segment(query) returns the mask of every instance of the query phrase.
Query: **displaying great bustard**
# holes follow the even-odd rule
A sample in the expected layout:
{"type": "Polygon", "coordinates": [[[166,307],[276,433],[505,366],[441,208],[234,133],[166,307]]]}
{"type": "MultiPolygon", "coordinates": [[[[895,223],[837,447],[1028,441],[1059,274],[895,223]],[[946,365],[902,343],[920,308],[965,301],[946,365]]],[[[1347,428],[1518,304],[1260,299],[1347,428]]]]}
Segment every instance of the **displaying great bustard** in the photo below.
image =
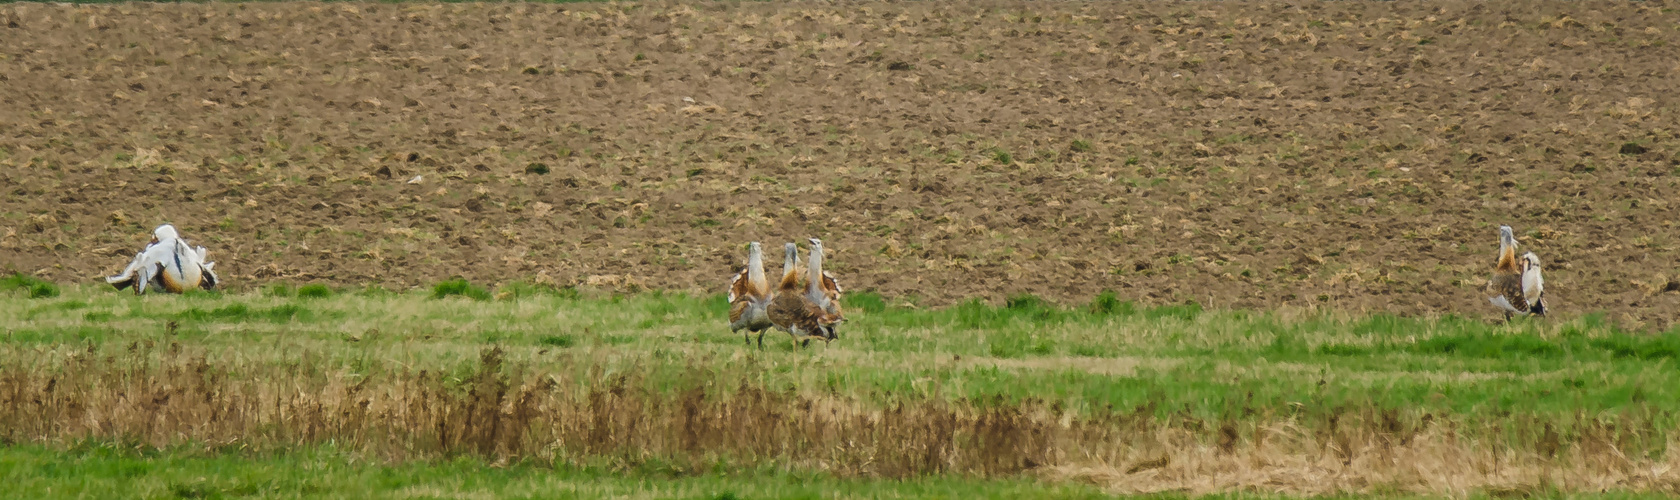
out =
{"type": "Polygon", "coordinates": [[[1487,287],[1488,293],[1493,294],[1489,299],[1492,304],[1500,308],[1508,321],[1514,316],[1532,314],[1544,316],[1547,311],[1544,299],[1543,280],[1539,258],[1533,252],[1527,252],[1519,257],[1516,253],[1517,242],[1510,226],[1500,226],[1500,248],[1493,275],[1487,287]]]}
{"type": "Polygon", "coordinates": [[[837,339],[836,326],[845,319],[840,304],[841,287],[831,274],[821,269],[826,256],[820,239],[810,238],[811,247],[807,275],[807,297],[824,311],[824,321],[822,334],[828,341],[837,339]]]}
{"type": "Polygon", "coordinates": [[[182,293],[193,288],[213,289],[220,283],[213,269],[215,264],[207,261],[207,250],[203,247],[191,247],[178,233],[172,225],[164,224],[155,230],[152,240],[120,274],[106,278],[107,282],[120,290],[133,286],[136,294],[142,294],[155,287],[174,293],[182,293]]]}
{"type": "MultiPolygon", "coordinates": [[[[768,309],[768,317],[776,328],[788,333],[803,346],[808,345],[810,338],[831,340],[832,325],[839,321],[831,317],[818,301],[812,299],[811,286],[806,286],[807,290],[801,290],[798,269],[796,265],[797,248],[792,242],[784,245],[784,273],[768,309]]],[[[813,255],[808,276],[821,276],[821,257],[819,252],[813,255]]]]}
{"type": "Polygon", "coordinates": [[[746,342],[750,345],[752,340],[748,337],[753,333],[758,333],[758,345],[762,350],[763,331],[773,327],[767,311],[773,296],[764,271],[761,246],[759,242],[751,242],[748,246],[748,258],[746,266],[734,277],[730,285],[729,296],[730,307],[729,318],[732,332],[746,331],[743,335],[746,342]]]}

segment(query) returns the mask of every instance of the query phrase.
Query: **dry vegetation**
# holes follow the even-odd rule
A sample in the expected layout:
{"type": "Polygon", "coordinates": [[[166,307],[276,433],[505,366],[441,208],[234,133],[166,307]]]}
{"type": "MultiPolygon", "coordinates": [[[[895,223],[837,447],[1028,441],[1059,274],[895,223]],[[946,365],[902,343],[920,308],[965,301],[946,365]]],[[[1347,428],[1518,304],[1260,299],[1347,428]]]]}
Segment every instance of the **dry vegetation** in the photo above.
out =
{"type": "Polygon", "coordinates": [[[1676,189],[1675,12],[1663,2],[1524,2],[1145,3],[671,4],[126,4],[107,6],[8,4],[0,8],[0,122],[11,124],[0,140],[0,266],[64,283],[115,271],[152,226],[168,220],[211,249],[236,288],[278,278],[412,287],[459,274],[479,282],[538,279],[630,289],[715,290],[739,260],[740,243],[823,236],[849,286],[932,305],[1027,292],[1064,302],[1083,302],[1104,288],[1151,305],[1192,300],[1211,307],[1327,306],[1349,310],[1489,315],[1480,293],[1499,224],[1510,224],[1548,264],[1552,306],[1565,318],[1601,309],[1622,325],[1666,328],[1680,306],[1672,192],[1676,189]]]}
{"type": "Polygon", "coordinates": [[[75,449],[89,443],[115,443],[120,449],[189,447],[229,457],[327,445],[381,464],[468,457],[494,462],[645,471],[678,477],[758,474],[744,471],[813,471],[839,478],[1020,477],[1094,485],[1110,492],[1424,493],[1450,496],[1606,491],[1680,494],[1674,439],[1679,385],[1666,365],[1680,354],[1675,333],[1651,340],[1589,321],[1490,328],[1480,322],[1207,312],[1177,306],[1149,309],[1112,301],[1070,311],[1019,298],[1004,309],[971,304],[940,311],[882,308],[878,297],[855,296],[846,335],[833,345],[798,350],[783,336],[759,353],[725,330],[722,301],[650,294],[620,299],[585,299],[528,288],[495,291],[505,299],[300,289],[234,296],[136,297],[107,290],[73,287],[55,296],[28,297],[27,288],[0,302],[0,311],[15,318],[0,345],[0,442],[75,449]]]}
{"type": "Polygon", "coordinates": [[[1308,418],[1277,416],[1275,407],[1236,421],[1212,422],[1185,415],[1158,417],[1154,407],[1076,415],[1052,403],[919,400],[872,408],[844,398],[782,392],[747,384],[719,391],[704,369],[695,370],[693,386],[665,394],[649,391],[623,374],[571,381],[524,366],[504,366],[498,349],[485,350],[478,370],[458,380],[437,372],[400,373],[356,379],[295,366],[279,370],[208,361],[172,345],[159,352],[138,345],[125,354],[102,356],[92,350],[46,365],[0,367],[0,434],[6,442],[121,440],[156,446],[191,442],[228,452],[326,443],[395,461],[472,454],[498,460],[607,461],[627,468],[656,461],[680,474],[705,474],[715,467],[730,469],[766,464],[852,476],[903,477],[955,473],[986,477],[1022,473],[1093,482],[1120,492],[1185,491],[1200,493],[1249,490],[1295,494],[1370,493],[1494,494],[1621,490],[1680,493],[1672,442],[1651,442],[1671,433],[1645,415],[1557,423],[1530,418],[1460,419],[1377,408],[1336,408],[1308,418]]]}

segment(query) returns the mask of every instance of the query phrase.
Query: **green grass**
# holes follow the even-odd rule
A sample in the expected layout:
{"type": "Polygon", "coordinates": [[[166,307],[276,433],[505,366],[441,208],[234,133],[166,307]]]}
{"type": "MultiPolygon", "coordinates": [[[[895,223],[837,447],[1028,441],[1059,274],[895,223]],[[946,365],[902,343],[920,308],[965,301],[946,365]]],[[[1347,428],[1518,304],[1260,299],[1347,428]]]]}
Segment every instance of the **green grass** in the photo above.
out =
{"type": "Polygon", "coordinates": [[[19,273],[15,273],[9,276],[0,277],[0,293],[11,292],[15,290],[30,298],[50,298],[57,297],[60,292],[58,287],[52,283],[19,273]]]}
{"type": "MultiPolygon", "coordinates": [[[[1532,448],[1535,439],[1513,424],[1504,431],[1474,422],[1523,422],[1583,430],[1582,421],[1634,425],[1644,434],[1618,445],[1630,456],[1658,457],[1680,421],[1680,330],[1654,334],[1620,331],[1598,314],[1561,322],[1536,319],[1503,324],[1454,316],[1422,318],[1296,310],[1260,311],[1207,310],[1194,303],[1146,306],[1107,292],[1083,304],[1061,305],[1023,294],[996,305],[973,301],[932,309],[893,306],[875,293],[849,293],[839,341],[800,348],[783,333],[767,332],[762,352],[728,331],[724,298],[656,292],[625,296],[581,296],[578,290],[515,282],[492,291],[456,279],[414,292],[273,288],[245,294],[133,295],[104,287],[68,286],[56,297],[0,296],[0,365],[39,372],[66,369],[79,352],[108,357],[155,344],[229,368],[219,377],[270,372],[386,381],[390,375],[430,371],[456,381],[470,381],[487,349],[498,348],[511,370],[556,374],[556,379],[579,384],[624,372],[647,394],[676,397],[706,380],[719,396],[746,385],[879,408],[931,400],[985,406],[1039,402],[1079,417],[1134,412],[1167,421],[1332,423],[1347,407],[1445,417],[1467,423],[1458,432],[1532,448]]],[[[155,449],[139,456],[93,451],[52,452],[63,446],[0,448],[0,467],[12,480],[0,488],[104,496],[128,483],[151,496],[214,494],[393,496],[417,491],[444,497],[482,491],[492,496],[524,496],[562,484],[558,496],[645,495],[702,498],[727,492],[747,497],[801,497],[830,488],[863,496],[894,494],[969,497],[983,491],[1083,496],[1093,491],[1021,480],[984,483],[932,477],[892,483],[833,478],[793,465],[734,465],[720,457],[717,471],[647,472],[642,461],[615,459],[604,473],[586,455],[503,468],[447,461],[399,465],[308,448],[231,453],[224,457],[155,449]],[[321,490],[308,490],[305,470],[328,471],[321,490]],[[644,479],[661,475],[670,481],[654,490],[644,479]]]]}
{"type": "Polygon", "coordinates": [[[299,288],[296,293],[297,296],[303,298],[326,298],[331,297],[334,293],[332,289],[323,284],[310,284],[299,288]]]}
{"type": "Polygon", "coordinates": [[[455,296],[467,297],[476,300],[487,300],[491,298],[490,293],[483,288],[475,286],[463,279],[454,279],[442,282],[434,286],[432,290],[432,298],[439,299],[455,296]]]}
{"type": "Polygon", "coordinates": [[[507,347],[510,359],[553,364],[536,351],[560,347],[605,369],[637,369],[666,386],[692,364],[780,386],[816,388],[872,400],[883,394],[938,394],[946,398],[1050,398],[1074,410],[1147,405],[1217,419],[1232,403],[1277,407],[1310,399],[1329,404],[1367,404],[1481,415],[1518,411],[1561,415],[1640,408],[1680,412],[1680,331],[1652,334],[1622,332],[1595,314],[1564,323],[1533,319],[1500,326],[1480,319],[1355,316],[1305,311],[1212,311],[1193,304],[1141,306],[1106,293],[1083,305],[1065,307],[1023,295],[996,306],[974,301],[936,309],[891,308],[880,296],[857,292],[844,297],[849,317],[835,343],[799,349],[783,333],[768,332],[764,353],[748,349],[726,327],[724,298],[662,293],[580,299],[575,291],[523,285],[505,286],[496,293],[453,279],[422,294],[372,290],[334,295],[331,301],[315,300],[317,292],[135,296],[98,287],[72,287],[62,297],[30,299],[19,293],[0,299],[0,317],[7,317],[0,361],[31,357],[36,350],[81,349],[89,342],[117,345],[169,335],[166,322],[193,347],[277,363],[305,351],[329,366],[371,356],[414,369],[455,367],[471,361],[489,344],[507,347]],[[379,330],[379,339],[346,346],[344,335],[379,330]],[[757,362],[735,362],[744,353],[757,362]],[[459,295],[476,300],[437,300],[459,295]]]}
{"type": "Polygon", "coordinates": [[[866,480],[768,470],[740,470],[722,466],[706,470],[683,470],[648,462],[627,470],[587,464],[519,463],[498,466],[470,457],[438,461],[383,464],[327,447],[235,458],[195,448],[155,450],[108,444],[78,444],[67,451],[35,446],[0,446],[0,498],[239,498],[252,497],[367,498],[681,498],[685,499],[866,497],[871,498],[1104,498],[1094,487],[1076,484],[1052,484],[1025,479],[983,480],[968,478],[933,477],[904,480],[866,480]]]}

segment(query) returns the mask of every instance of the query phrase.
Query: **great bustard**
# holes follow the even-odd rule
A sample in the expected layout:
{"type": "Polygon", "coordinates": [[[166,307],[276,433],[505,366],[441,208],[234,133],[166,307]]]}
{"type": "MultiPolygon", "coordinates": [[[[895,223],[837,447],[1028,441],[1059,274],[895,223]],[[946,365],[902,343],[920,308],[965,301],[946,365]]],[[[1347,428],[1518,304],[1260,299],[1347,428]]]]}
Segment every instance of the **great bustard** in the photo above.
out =
{"type": "Polygon", "coordinates": [[[772,327],[767,310],[773,296],[764,271],[761,246],[759,242],[752,242],[748,244],[749,252],[747,264],[732,280],[729,292],[730,311],[729,316],[731,331],[736,333],[745,329],[744,340],[751,345],[750,334],[757,332],[759,347],[762,348],[763,331],[772,327]]]}
{"type": "Polygon", "coordinates": [[[1503,311],[1508,322],[1512,317],[1529,314],[1545,315],[1547,311],[1544,299],[1543,280],[1539,258],[1533,252],[1527,252],[1519,257],[1516,253],[1517,242],[1510,226],[1500,226],[1500,248],[1494,272],[1487,287],[1488,293],[1493,294],[1488,300],[1503,311]]]}
{"type": "Polygon", "coordinates": [[[207,250],[203,247],[190,247],[172,225],[164,224],[155,230],[152,240],[120,274],[105,279],[120,291],[132,285],[136,294],[142,294],[155,285],[170,293],[182,293],[191,288],[215,289],[219,281],[213,269],[215,263],[207,261],[207,250]]]}
{"type": "MultiPolygon", "coordinates": [[[[811,298],[811,294],[801,290],[799,275],[795,262],[797,257],[797,247],[791,242],[784,245],[784,273],[768,309],[768,317],[776,328],[788,333],[803,346],[807,345],[812,337],[829,340],[829,330],[835,321],[829,317],[824,308],[811,298]]],[[[812,267],[812,275],[820,276],[820,253],[815,256],[816,261],[812,267]]]]}
{"type": "Polygon", "coordinates": [[[810,238],[811,247],[806,294],[810,300],[818,305],[824,312],[822,334],[828,341],[837,339],[836,326],[845,319],[840,304],[841,288],[830,272],[822,270],[822,265],[826,257],[822,241],[816,238],[810,238]]]}

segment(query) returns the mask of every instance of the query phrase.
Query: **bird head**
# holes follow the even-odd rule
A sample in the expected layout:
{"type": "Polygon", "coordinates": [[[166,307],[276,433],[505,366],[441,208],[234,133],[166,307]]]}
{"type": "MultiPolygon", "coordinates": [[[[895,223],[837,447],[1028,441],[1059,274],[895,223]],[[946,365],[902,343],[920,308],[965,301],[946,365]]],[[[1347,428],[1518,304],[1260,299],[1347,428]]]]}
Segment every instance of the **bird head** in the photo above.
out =
{"type": "Polygon", "coordinates": [[[1532,252],[1527,252],[1522,257],[1520,262],[1521,268],[1525,271],[1532,269],[1538,269],[1541,267],[1541,263],[1538,257],[1532,252]]]}
{"type": "Polygon", "coordinates": [[[154,243],[164,240],[171,239],[176,239],[179,237],[176,229],[171,224],[163,224],[154,230],[152,241],[154,243]]]}
{"type": "Polygon", "coordinates": [[[798,249],[795,243],[791,242],[787,242],[784,246],[784,266],[791,270],[797,261],[798,253],[798,249]]]}
{"type": "Polygon", "coordinates": [[[1502,225],[1500,228],[1500,233],[1501,245],[1511,247],[1515,247],[1517,244],[1513,231],[1511,227],[1502,225]]]}

